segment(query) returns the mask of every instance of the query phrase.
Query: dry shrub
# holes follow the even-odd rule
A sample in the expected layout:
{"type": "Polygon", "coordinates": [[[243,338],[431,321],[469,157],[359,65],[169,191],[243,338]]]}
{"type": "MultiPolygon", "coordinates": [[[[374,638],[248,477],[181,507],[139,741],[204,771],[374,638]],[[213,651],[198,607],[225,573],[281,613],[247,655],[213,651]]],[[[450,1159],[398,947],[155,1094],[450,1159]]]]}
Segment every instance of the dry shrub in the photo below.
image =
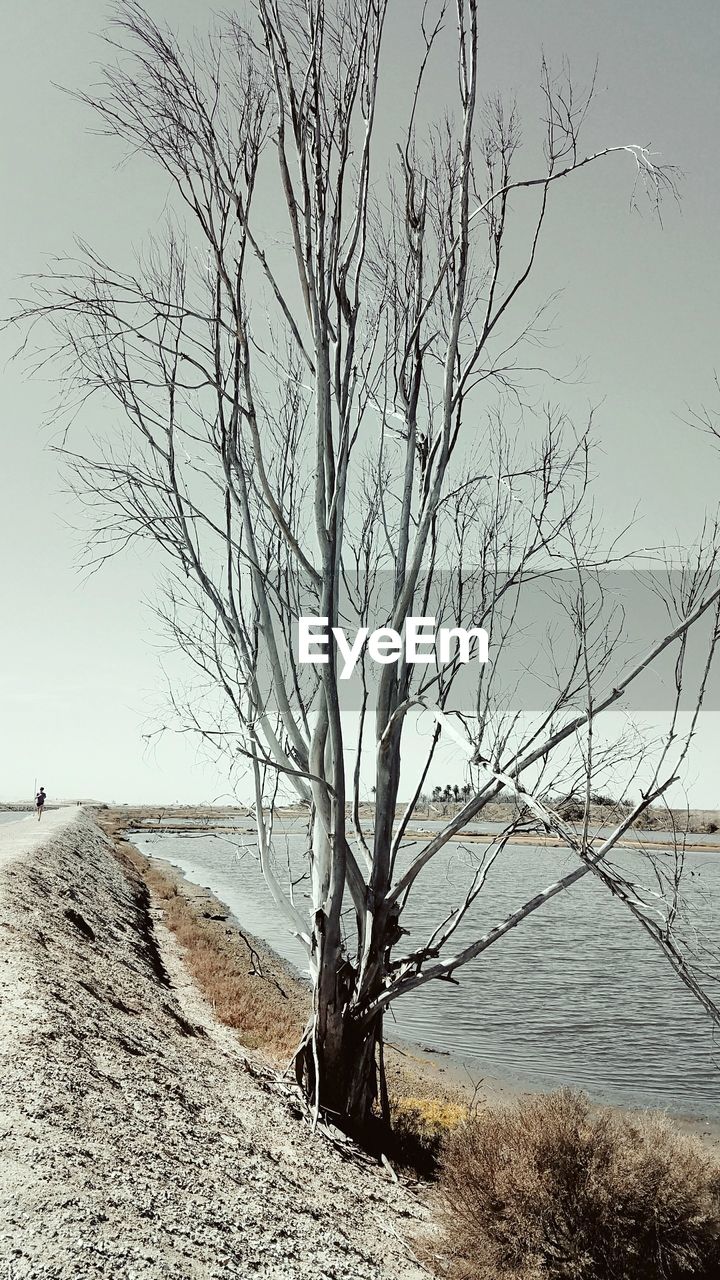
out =
{"type": "Polygon", "coordinates": [[[447,1139],[442,1166],[440,1274],[459,1280],[685,1280],[716,1280],[720,1273],[720,1168],[697,1141],[678,1135],[660,1115],[634,1117],[590,1106],[585,1096],[563,1090],[553,1095],[524,1100],[503,1109],[481,1109],[447,1139]]]}

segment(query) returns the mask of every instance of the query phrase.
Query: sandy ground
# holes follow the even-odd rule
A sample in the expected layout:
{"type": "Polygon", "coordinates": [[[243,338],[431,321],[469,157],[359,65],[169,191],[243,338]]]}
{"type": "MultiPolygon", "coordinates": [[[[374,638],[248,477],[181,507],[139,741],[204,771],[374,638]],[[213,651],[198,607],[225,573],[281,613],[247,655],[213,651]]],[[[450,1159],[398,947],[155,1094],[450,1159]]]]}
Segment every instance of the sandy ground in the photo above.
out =
{"type": "Polygon", "coordinates": [[[257,1277],[261,1280],[417,1280],[424,1275],[403,1238],[425,1220],[425,1210],[409,1190],[392,1182],[384,1171],[358,1158],[347,1145],[312,1131],[292,1092],[247,1054],[188,982],[173,941],[160,924],[149,933],[141,886],[128,881],[104,836],[87,815],[70,808],[0,827],[0,1278],[7,1280],[113,1277],[122,1280],[257,1277]]]}

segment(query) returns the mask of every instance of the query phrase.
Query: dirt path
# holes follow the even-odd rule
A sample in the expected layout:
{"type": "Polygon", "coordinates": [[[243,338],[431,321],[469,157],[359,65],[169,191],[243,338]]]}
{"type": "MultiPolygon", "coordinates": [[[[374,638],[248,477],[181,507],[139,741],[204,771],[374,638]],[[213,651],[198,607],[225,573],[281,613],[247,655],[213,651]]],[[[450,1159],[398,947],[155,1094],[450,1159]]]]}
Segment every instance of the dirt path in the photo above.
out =
{"type": "Polygon", "coordinates": [[[79,816],[76,806],[48,811],[44,813],[42,819],[38,821],[35,813],[28,813],[14,821],[0,825],[0,871],[8,864],[14,861],[24,861],[33,856],[42,844],[79,816]]]}
{"type": "Polygon", "coordinates": [[[126,879],[104,836],[86,815],[67,809],[0,828],[0,1277],[16,1280],[64,1280],[103,1277],[125,1280],[255,1277],[262,1280],[416,1280],[425,1274],[412,1258],[402,1234],[424,1217],[417,1200],[374,1167],[364,1167],[309,1128],[289,1093],[244,1052],[188,982],[174,944],[162,928],[150,933],[140,887],[126,879]]]}

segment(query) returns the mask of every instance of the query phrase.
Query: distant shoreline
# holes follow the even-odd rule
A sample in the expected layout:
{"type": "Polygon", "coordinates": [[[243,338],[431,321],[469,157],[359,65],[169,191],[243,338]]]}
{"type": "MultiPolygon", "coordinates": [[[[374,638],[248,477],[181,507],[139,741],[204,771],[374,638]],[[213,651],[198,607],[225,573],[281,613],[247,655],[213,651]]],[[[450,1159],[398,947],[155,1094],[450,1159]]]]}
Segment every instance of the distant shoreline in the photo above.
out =
{"type": "MultiPolygon", "coordinates": [[[[212,809],[199,806],[175,807],[153,806],[111,806],[113,813],[122,814],[127,830],[152,833],[160,829],[169,835],[201,830],[229,834],[247,831],[247,826],[239,825],[241,818],[246,823],[253,816],[235,809],[212,809]],[[238,819],[238,825],[230,824],[227,819],[238,819]]],[[[718,838],[714,841],[698,838],[715,833],[701,830],[683,830],[679,823],[675,828],[656,825],[630,828],[630,833],[618,842],[617,848],[643,849],[669,847],[674,836],[687,852],[720,853],[720,822],[718,826],[718,838]]],[[[564,842],[556,836],[543,832],[518,831],[509,836],[508,843],[514,845],[565,848],[564,842]]],[[[484,823],[492,824],[486,831],[459,831],[452,839],[453,843],[484,843],[496,836],[506,814],[499,820],[483,814],[484,823]]],[[[419,820],[407,829],[404,838],[408,840],[430,840],[439,833],[423,827],[419,820]]],[[[304,817],[306,812],[299,808],[277,808],[275,818],[291,820],[304,817]]],[[[590,826],[611,828],[611,820],[595,819],[590,826]]],[[[590,844],[599,843],[604,837],[595,830],[590,837],[590,844]]],[[[361,812],[360,817],[365,822],[372,820],[373,812],[371,808],[367,813],[361,812]]],[[[447,822],[451,821],[454,815],[446,814],[447,822]]]]}

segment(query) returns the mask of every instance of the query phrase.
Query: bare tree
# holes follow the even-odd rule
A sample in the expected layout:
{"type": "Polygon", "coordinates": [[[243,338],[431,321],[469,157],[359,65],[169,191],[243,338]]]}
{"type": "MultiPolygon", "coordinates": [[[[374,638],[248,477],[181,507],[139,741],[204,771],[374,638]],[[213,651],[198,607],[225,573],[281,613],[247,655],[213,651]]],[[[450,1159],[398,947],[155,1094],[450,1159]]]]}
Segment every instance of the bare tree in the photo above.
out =
{"type": "Polygon", "coordinates": [[[675,615],[646,656],[619,670],[599,569],[615,552],[599,549],[588,504],[591,421],[579,431],[552,405],[539,413],[527,389],[528,360],[536,361],[548,320],[523,301],[555,197],[580,170],[621,162],[630,166],[632,190],[655,206],[674,178],[644,147],[629,143],[583,152],[580,135],[592,97],[542,63],[543,147],[534,167],[520,171],[518,114],[498,100],[480,100],[478,0],[427,4],[417,16],[422,50],[405,120],[389,161],[376,132],[388,0],[256,0],[251,20],[233,19],[188,52],[132,0],[114,21],[103,87],[86,99],[108,131],[163,168],[177,195],[173,217],[131,270],[116,270],[86,246],[42,280],[23,314],[52,326],[50,353],[64,364],[73,414],[101,397],[106,423],[88,444],[75,424],[63,443],[79,495],[97,515],[94,564],[141,537],[159,549],[168,572],[163,617],[205,682],[203,699],[179,710],[199,733],[247,764],[254,790],[259,858],[272,897],[307,952],[314,1008],[294,1062],[311,1104],[362,1126],[377,1099],[384,1015],[393,1000],[430,981],[447,980],[561,892],[592,874],[623,903],[714,1017],[718,1011],[675,939],[679,875],[649,896],[610,866],[610,855],[636,819],[675,781],[692,737],[674,732],[650,760],[633,745],[601,743],[595,726],[646,668],[674,644],[678,701],[686,674],[686,636],[702,617],[714,619],[693,697],[698,714],[715,645],[718,597],[710,575],[714,552],[683,579],[675,615]],[[420,667],[401,659],[371,671],[363,656],[354,686],[358,704],[348,712],[337,654],[316,668],[297,661],[297,617],[309,612],[338,627],[349,621],[404,630],[409,616],[434,616],[489,629],[494,649],[469,702],[452,709],[462,663],[420,667]],[[550,830],[576,857],[578,866],[458,952],[452,942],[517,828],[550,830]],[[430,863],[492,799],[509,790],[518,800],[505,830],[485,848],[452,913],[420,945],[404,945],[403,909],[430,863]],[[527,589],[555,583],[567,643],[542,714],[518,713],[509,653],[527,589]],[[444,736],[467,763],[463,786],[446,789],[459,811],[430,838],[407,847],[437,745],[444,736]],[[278,799],[289,787],[304,808],[310,905],[306,911],[275,857],[278,799]],[[590,829],[590,797],[607,771],[632,757],[644,770],[641,796],[600,840],[590,829]],[[428,131],[419,127],[425,81],[454,24],[457,80],[447,115],[428,131]],[[401,767],[420,712],[432,724],[409,803],[400,805],[401,767]],[[582,796],[582,820],[572,827],[542,798],[560,786],[582,796]],[[372,830],[362,820],[363,758],[370,754],[375,796],[372,830]]]}

